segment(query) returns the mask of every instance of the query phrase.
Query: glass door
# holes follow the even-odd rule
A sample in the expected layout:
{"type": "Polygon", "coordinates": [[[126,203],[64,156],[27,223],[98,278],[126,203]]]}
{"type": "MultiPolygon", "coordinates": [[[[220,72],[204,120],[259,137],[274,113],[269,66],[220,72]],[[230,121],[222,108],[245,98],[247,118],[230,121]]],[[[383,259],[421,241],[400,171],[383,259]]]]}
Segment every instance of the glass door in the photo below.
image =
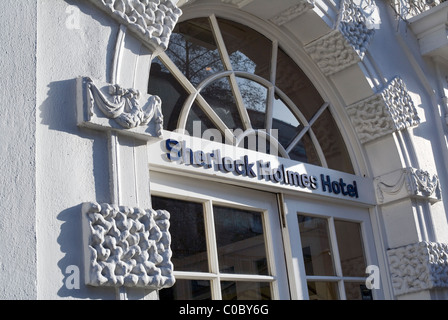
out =
{"type": "Polygon", "coordinates": [[[172,239],[172,259],[176,283],[172,288],[161,290],[159,294],[160,299],[199,300],[261,300],[290,299],[277,200],[274,194],[221,184],[153,172],[151,176],[152,200],[154,209],[164,209],[170,212],[170,231],[172,239]]]}
{"type": "Polygon", "coordinates": [[[298,262],[294,268],[295,295],[300,299],[321,300],[372,300],[375,296],[379,298],[382,294],[377,290],[369,290],[366,285],[367,274],[366,269],[368,265],[379,265],[376,261],[373,244],[373,236],[368,209],[353,207],[335,203],[327,204],[323,201],[314,201],[306,199],[296,199],[292,197],[285,197],[286,212],[292,255],[298,262]]]}

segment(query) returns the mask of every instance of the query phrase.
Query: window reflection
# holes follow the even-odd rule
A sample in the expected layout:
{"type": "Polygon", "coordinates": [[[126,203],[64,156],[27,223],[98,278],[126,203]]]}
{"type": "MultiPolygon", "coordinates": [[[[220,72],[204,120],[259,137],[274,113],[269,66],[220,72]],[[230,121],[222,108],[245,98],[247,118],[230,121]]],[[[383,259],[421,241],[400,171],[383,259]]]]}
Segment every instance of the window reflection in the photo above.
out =
{"type": "Polygon", "coordinates": [[[335,220],[335,226],[341,264],[343,276],[359,277],[363,277],[366,275],[365,271],[367,266],[364,254],[363,242],[361,236],[360,225],[357,223],[346,221],[335,220]]]}
{"type": "Polygon", "coordinates": [[[159,291],[159,299],[162,300],[211,300],[211,288],[209,280],[189,280],[177,279],[175,284],[172,288],[164,289],[159,291]]]}
{"type": "Polygon", "coordinates": [[[299,227],[306,272],[307,275],[332,276],[336,275],[333,262],[331,246],[329,237],[328,224],[327,220],[323,218],[312,217],[308,216],[298,215],[299,227]]]}
{"type": "Polygon", "coordinates": [[[312,118],[323,104],[324,102],[317,90],[302,70],[297,65],[283,50],[279,48],[278,53],[277,78],[276,86],[288,96],[304,115],[308,121],[312,118]]]}
{"type": "Polygon", "coordinates": [[[315,165],[321,166],[321,162],[319,158],[318,154],[310,136],[309,133],[306,133],[301,140],[289,153],[290,159],[294,160],[315,165]]]}
{"type": "Polygon", "coordinates": [[[329,168],[354,174],[354,170],[349,157],[346,146],[335,121],[330,111],[327,108],[315,123],[312,128],[315,135],[318,140],[323,152],[329,168]]]}
{"type": "Polygon", "coordinates": [[[220,118],[225,123],[228,128],[234,130],[243,128],[243,126],[236,102],[235,100],[233,91],[230,85],[230,81],[228,77],[224,77],[214,82],[201,91],[201,94],[220,118]]]}
{"type": "Polygon", "coordinates": [[[262,217],[261,213],[253,212],[218,206],[213,206],[214,214],[219,266],[220,272],[224,273],[268,275],[269,271],[268,269],[264,233],[262,217]]]}
{"type": "Polygon", "coordinates": [[[192,84],[196,86],[202,81],[211,75],[224,69],[220,53],[216,44],[213,32],[208,18],[197,18],[184,22],[178,23],[174,29],[170,39],[170,44],[166,53],[192,84]]]}
{"type": "Polygon", "coordinates": [[[203,204],[152,196],[152,203],[154,208],[163,208],[170,213],[170,233],[172,238],[171,247],[173,253],[172,260],[175,270],[180,271],[189,271],[208,272],[208,261],[204,219],[203,204]]]}
{"type": "Polygon", "coordinates": [[[345,291],[347,300],[373,300],[372,291],[366,287],[365,282],[344,282],[345,291]]]}
{"type": "Polygon", "coordinates": [[[232,281],[225,281],[221,282],[221,286],[222,296],[223,300],[272,300],[271,294],[270,285],[269,283],[256,282],[244,282],[240,281],[236,282],[232,281]]]}
{"type": "Polygon", "coordinates": [[[307,281],[308,288],[309,300],[338,300],[339,298],[337,283],[336,282],[314,281],[307,281]]]}
{"type": "Polygon", "coordinates": [[[204,136],[204,132],[209,129],[215,129],[217,130],[215,125],[205,113],[198,105],[197,103],[193,103],[191,110],[188,117],[186,128],[187,132],[192,136],[194,135],[198,135],[197,129],[200,125],[200,137],[204,136]]]}
{"type": "Polygon", "coordinates": [[[280,99],[277,96],[274,101],[273,112],[273,119],[272,128],[278,130],[279,140],[283,147],[287,148],[294,139],[300,132],[303,128],[303,127],[295,116],[291,111],[287,105],[280,99]]]}
{"type": "Polygon", "coordinates": [[[152,95],[156,95],[160,97],[163,102],[162,112],[164,117],[164,129],[172,131],[176,130],[181,110],[185,101],[188,97],[187,93],[177,80],[158,58],[155,58],[152,63],[148,88],[148,93],[152,95]]]}
{"type": "Polygon", "coordinates": [[[267,98],[268,92],[267,88],[256,82],[245,78],[237,77],[237,81],[241,94],[243,100],[251,121],[252,128],[257,129],[266,129],[266,118],[267,98]]]}
{"type": "Polygon", "coordinates": [[[221,19],[219,19],[219,26],[232,64],[233,70],[239,71],[243,71],[258,75],[268,80],[270,76],[270,71],[272,47],[272,42],[264,36],[250,28],[232,21],[221,19]]]}

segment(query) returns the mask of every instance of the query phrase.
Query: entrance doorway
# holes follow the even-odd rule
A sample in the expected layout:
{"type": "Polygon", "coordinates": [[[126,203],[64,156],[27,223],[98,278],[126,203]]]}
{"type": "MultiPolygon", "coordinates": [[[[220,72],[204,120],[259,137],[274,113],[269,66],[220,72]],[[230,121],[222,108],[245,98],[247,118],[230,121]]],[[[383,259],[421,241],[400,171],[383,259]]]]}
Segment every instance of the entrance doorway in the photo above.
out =
{"type": "Polygon", "coordinates": [[[173,288],[160,291],[160,299],[172,299],[187,300],[191,299],[210,300],[281,300],[290,299],[289,289],[278,207],[275,194],[228,185],[208,182],[153,172],[151,176],[152,200],[154,208],[163,208],[170,212],[170,231],[172,238],[172,261],[174,265],[176,283],[173,288]]]}
{"type": "MultiPolygon", "coordinates": [[[[340,203],[329,203],[322,201],[285,196],[284,200],[290,240],[291,255],[298,258],[291,276],[297,285],[295,291],[299,299],[322,300],[370,300],[380,298],[380,290],[370,290],[366,284],[367,277],[366,268],[370,265],[378,265],[373,242],[374,238],[368,209],[361,208],[340,203]]],[[[378,288],[378,282],[374,285],[378,288]]]]}
{"type": "Polygon", "coordinates": [[[174,287],[160,291],[160,299],[199,300],[274,300],[302,299],[307,300],[341,300],[382,299],[379,289],[374,293],[366,287],[366,266],[377,265],[371,224],[368,209],[342,202],[324,201],[309,197],[276,194],[233,185],[159,172],[151,172],[152,207],[165,209],[170,212],[170,231],[172,238],[172,259],[176,281],[174,287]]]}

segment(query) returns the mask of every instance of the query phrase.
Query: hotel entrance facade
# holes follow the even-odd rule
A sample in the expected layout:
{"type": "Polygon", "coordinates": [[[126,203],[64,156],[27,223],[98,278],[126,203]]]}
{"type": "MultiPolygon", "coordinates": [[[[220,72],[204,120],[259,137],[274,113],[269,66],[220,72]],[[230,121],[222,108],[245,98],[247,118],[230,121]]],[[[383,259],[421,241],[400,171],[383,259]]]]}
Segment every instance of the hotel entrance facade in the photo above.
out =
{"type": "MultiPolygon", "coordinates": [[[[24,134],[33,137],[30,167],[20,167],[20,174],[34,173],[28,188],[34,200],[13,205],[11,211],[25,210],[35,224],[9,247],[30,249],[2,264],[7,288],[2,298],[40,299],[255,300],[347,300],[448,299],[448,246],[447,199],[448,128],[446,99],[448,63],[445,44],[432,41],[446,32],[446,2],[417,6],[401,1],[182,0],[132,1],[28,1],[29,5],[10,4],[35,18],[37,30],[28,44],[36,54],[34,91],[35,97],[28,110],[37,120],[24,134]],[[24,284],[30,290],[15,293],[12,282],[23,281],[21,273],[36,281],[24,284]],[[15,272],[18,265],[27,266],[15,272]]],[[[18,225],[3,234],[12,237],[18,225]]],[[[4,258],[11,256],[7,249],[0,249],[4,258]]],[[[13,173],[4,180],[15,180],[13,173]]]]}

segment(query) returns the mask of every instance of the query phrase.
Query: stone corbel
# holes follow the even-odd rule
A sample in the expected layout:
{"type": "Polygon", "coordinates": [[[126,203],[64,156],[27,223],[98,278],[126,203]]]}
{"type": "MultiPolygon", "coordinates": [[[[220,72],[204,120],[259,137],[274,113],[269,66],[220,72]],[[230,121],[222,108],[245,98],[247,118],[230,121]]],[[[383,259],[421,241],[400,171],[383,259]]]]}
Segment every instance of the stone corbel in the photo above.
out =
{"type": "Polygon", "coordinates": [[[394,293],[398,296],[411,293],[438,288],[448,288],[448,244],[429,242],[420,242],[413,244],[388,250],[387,252],[394,293]]]}
{"type": "Polygon", "coordinates": [[[377,139],[394,132],[418,125],[420,121],[416,108],[408,92],[405,84],[401,78],[395,76],[382,91],[368,98],[347,107],[347,111],[355,128],[361,143],[366,143],[377,139]]]}
{"type": "Polygon", "coordinates": [[[82,206],[82,217],[85,264],[85,284],[97,287],[112,287],[117,288],[126,287],[142,288],[148,290],[158,290],[172,286],[175,282],[171,260],[171,237],[169,233],[169,212],[162,210],[146,210],[107,204],[85,203],[82,206]]]}
{"type": "Polygon", "coordinates": [[[376,191],[378,204],[385,204],[408,198],[425,199],[432,203],[437,202],[441,200],[441,191],[438,176],[429,174],[428,172],[420,169],[410,168],[404,168],[382,176],[375,178],[374,182],[376,191]]]}
{"type": "Polygon", "coordinates": [[[161,101],[159,97],[147,94],[143,94],[137,90],[123,88],[119,85],[103,84],[96,83],[91,79],[87,77],[77,78],[78,84],[78,125],[86,127],[90,127],[102,130],[119,130],[125,134],[136,135],[145,140],[154,137],[161,137],[163,129],[163,116],[161,106],[161,101]]]}
{"type": "Polygon", "coordinates": [[[352,1],[345,0],[342,4],[337,24],[333,31],[310,43],[305,46],[306,51],[317,64],[325,75],[332,75],[360,62],[363,58],[369,44],[375,33],[375,29],[370,26],[367,22],[366,17],[362,10],[352,1]]]}

